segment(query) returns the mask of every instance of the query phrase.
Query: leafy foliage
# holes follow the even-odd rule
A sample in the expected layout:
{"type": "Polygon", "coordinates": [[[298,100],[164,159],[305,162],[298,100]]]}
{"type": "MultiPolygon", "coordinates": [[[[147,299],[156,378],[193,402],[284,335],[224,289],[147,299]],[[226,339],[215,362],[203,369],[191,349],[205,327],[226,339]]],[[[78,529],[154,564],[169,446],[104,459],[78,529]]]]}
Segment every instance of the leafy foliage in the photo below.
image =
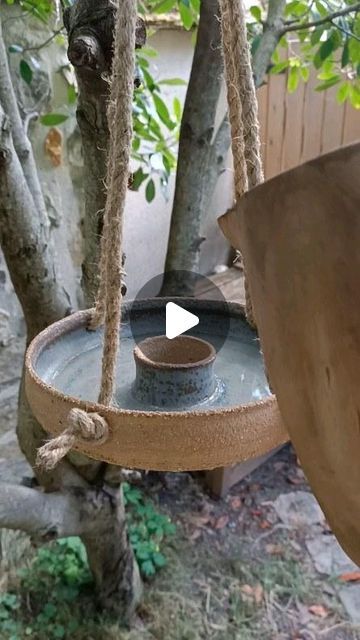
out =
{"type": "MultiPolygon", "coordinates": [[[[348,0],[314,0],[316,1],[292,0],[286,4],[284,15],[284,29],[290,29],[282,37],[272,59],[271,73],[275,74],[287,72],[287,88],[290,93],[295,92],[301,82],[308,82],[311,67],[315,68],[319,82],[316,87],[316,91],[323,91],[337,85],[337,102],[342,103],[348,100],[354,108],[360,109],[360,11],[354,11],[341,16],[336,16],[337,12],[347,10],[354,3],[348,0]]],[[[259,23],[263,18],[261,11],[257,16],[259,23]]],[[[261,29],[259,25],[257,32],[261,29]]]]}
{"type": "Polygon", "coordinates": [[[170,536],[174,535],[176,531],[176,527],[171,521],[169,517],[162,514],[155,509],[153,504],[149,501],[145,501],[143,495],[139,489],[124,482],[123,486],[125,502],[128,508],[129,536],[142,574],[146,577],[151,577],[161,568],[166,565],[166,558],[161,551],[161,544],[170,536]]]}
{"type": "Polygon", "coordinates": [[[197,25],[199,17],[200,5],[200,0],[142,0],[139,4],[139,8],[142,13],[164,14],[170,12],[177,11],[184,27],[186,30],[190,30],[197,25]]]}
{"type": "MultiPolygon", "coordinates": [[[[172,86],[179,86],[187,84],[179,78],[155,78],[150,67],[150,61],[158,55],[152,47],[146,47],[137,52],[137,66],[140,83],[135,89],[133,115],[134,134],[133,143],[133,159],[135,165],[131,188],[137,191],[145,182],[145,197],[149,203],[155,198],[157,181],[165,198],[167,198],[169,177],[176,168],[176,157],[182,111],[181,103],[176,96],[170,106],[162,95],[162,88],[167,85],[172,86]]],[[[40,65],[36,56],[17,43],[11,43],[8,53],[18,55],[20,76],[25,83],[29,85],[37,79],[35,73],[40,65]]],[[[44,113],[40,115],[40,124],[51,127],[61,125],[70,118],[75,118],[75,110],[77,98],[77,89],[75,84],[69,84],[67,93],[68,103],[64,106],[63,113],[44,113]]],[[[55,5],[49,0],[31,0],[31,2],[19,2],[20,6],[44,22],[48,22],[55,5]]],[[[36,48],[40,49],[59,39],[59,31],[54,31],[53,35],[36,48]]],[[[12,0],[7,0],[8,4],[13,4],[12,0]]]]}
{"type": "Polygon", "coordinates": [[[133,125],[134,129],[133,146],[133,158],[137,165],[134,172],[131,186],[133,190],[138,190],[142,184],[146,181],[145,195],[148,203],[154,199],[156,191],[154,178],[158,177],[163,195],[167,197],[169,177],[176,167],[176,153],[179,135],[182,111],[181,103],[176,96],[170,109],[161,95],[161,86],[166,84],[177,85],[184,84],[182,80],[177,78],[164,79],[157,81],[151,73],[149,59],[157,56],[157,52],[150,48],[145,48],[137,52],[137,62],[141,85],[135,89],[133,113],[133,125]]]}
{"type": "MultiPolygon", "coordinates": [[[[69,537],[39,549],[31,565],[19,571],[19,588],[14,592],[0,593],[0,618],[1,640],[23,640],[27,637],[41,640],[50,639],[69,640],[78,629],[86,627],[91,635],[92,626],[99,622],[97,616],[93,613],[84,620],[81,607],[86,605],[86,599],[93,589],[92,580],[87,561],[85,548],[80,539],[76,537],[69,537]]],[[[162,548],[167,538],[175,533],[175,526],[168,517],[160,513],[151,502],[145,500],[140,490],[125,483],[123,486],[129,524],[129,534],[143,577],[150,578],[166,564],[166,556],[162,548]]]]}

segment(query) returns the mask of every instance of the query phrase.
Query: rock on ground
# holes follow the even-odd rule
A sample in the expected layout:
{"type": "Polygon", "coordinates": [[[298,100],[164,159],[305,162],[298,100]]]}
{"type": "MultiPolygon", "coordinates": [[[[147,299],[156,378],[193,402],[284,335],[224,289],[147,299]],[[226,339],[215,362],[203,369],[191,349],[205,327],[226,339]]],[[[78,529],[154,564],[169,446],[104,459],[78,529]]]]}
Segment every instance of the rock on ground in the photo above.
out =
{"type": "Polygon", "coordinates": [[[273,503],[274,508],[278,516],[285,525],[292,527],[300,527],[321,524],[325,519],[324,515],[316,499],[311,493],[304,491],[298,491],[280,495],[273,503]]]}
{"type": "Polygon", "coordinates": [[[351,572],[357,570],[357,566],[346,554],[340,546],[335,537],[335,536],[327,534],[321,534],[311,539],[307,539],[305,543],[308,551],[314,563],[316,569],[319,573],[338,576],[344,573],[351,572]]]}

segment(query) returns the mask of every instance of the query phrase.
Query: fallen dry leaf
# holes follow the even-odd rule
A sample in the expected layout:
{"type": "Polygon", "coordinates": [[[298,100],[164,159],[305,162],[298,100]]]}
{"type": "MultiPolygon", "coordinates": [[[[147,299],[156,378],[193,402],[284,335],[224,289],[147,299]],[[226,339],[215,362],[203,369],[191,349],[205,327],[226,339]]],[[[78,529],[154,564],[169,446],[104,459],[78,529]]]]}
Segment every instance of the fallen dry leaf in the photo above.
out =
{"type": "Polygon", "coordinates": [[[257,584],[254,588],[254,597],[256,604],[261,604],[261,603],[263,599],[263,595],[264,591],[262,586],[261,584],[257,584]]]}
{"type": "Polygon", "coordinates": [[[201,529],[196,529],[190,534],[189,539],[192,543],[193,542],[197,540],[202,534],[202,533],[201,529]]]}
{"type": "Polygon", "coordinates": [[[231,498],[229,502],[230,502],[230,506],[232,510],[239,510],[242,506],[242,500],[240,497],[236,496],[235,496],[231,498]]]}
{"type": "Polygon", "coordinates": [[[63,139],[62,134],[58,128],[52,127],[48,132],[45,139],[44,145],[45,153],[48,155],[53,166],[56,167],[60,166],[62,162],[62,143],[63,139]]]}
{"type": "Polygon", "coordinates": [[[225,515],[221,516],[215,521],[214,528],[219,530],[225,528],[227,525],[229,521],[229,517],[228,515],[225,515]]]}
{"type": "Polygon", "coordinates": [[[308,609],[310,613],[318,617],[324,618],[327,617],[328,613],[327,609],[322,605],[311,605],[308,609]]]}
{"type": "Polygon", "coordinates": [[[268,544],[265,546],[265,550],[268,554],[273,555],[283,555],[284,553],[284,547],[280,544],[268,544]]]}
{"type": "Polygon", "coordinates": [[[266,520],[264,520],[259,523],[259,527],[262,529],[267,529],[271,528],[271,524],[266,520]]]}
{"type": "Polygon", "coordinates": [[[355,571],[351,572],[348,572],[341,575],[340,576],[340,580],[344,582],[352,582],[359,581],[360,579],[360,571],[355,571]]]}
{"type": "Polygon", "coordinates": [[[186,518],[187,523],[188,523],[196,527],[205,528],[206,525],[210,523],[211,517],[210,515],[205,515],[189,514],[186,518]]]}
{"type": "Polygon", "coordinates": [[[240,586],[240,590],[245,599],[253,601],[257,604],[261,604],[263,597],[263,593],[264,593],[262,585],[259,583],[253,587],[247,584],[240,586]]]}

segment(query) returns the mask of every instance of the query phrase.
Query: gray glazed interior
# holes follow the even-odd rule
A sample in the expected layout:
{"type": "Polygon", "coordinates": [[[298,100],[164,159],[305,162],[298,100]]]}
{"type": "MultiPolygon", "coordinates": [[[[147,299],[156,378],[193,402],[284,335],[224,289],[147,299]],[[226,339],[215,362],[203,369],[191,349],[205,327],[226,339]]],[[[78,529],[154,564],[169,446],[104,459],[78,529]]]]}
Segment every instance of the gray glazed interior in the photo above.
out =
{"type": "MultiPolygon", "coordinates": [[[[165,299],[157,298],[149,300],[137,301],[133,304],[129,302],[123,305],[121,333],[121,344],[117,369],[116,403],[120,408],[144,410],[168,410],[172,407],[150,406],[137,398],[133,391],[133,385],[135,378],[135,366],[133,351],[135,344],[134,333],[138,342],[150,336],[165,334],[165,303],[172,300],[199,316],[200,323],[185,335],[197,336],[208,341],[218,349],[214,369],[218,392],[206,399],[187,408],[209,409],[219,407],[230,407],[258,401],[271,395],[265,375],[258,341],[255,333],[248,326],[243,316],[241,306],[234,304],[225,304],[221,302],[190,299],[169,298],[165,299]]],[[[82,327],[61,335],[40,353],[35,366],[37,374],[48,384],[67,395],[90,401],[97,401],[100,381],[102,339],[103,331],[90,332],[82,327]]],[[[181,407],[174,406],[173,410],[181,410],[181,407]]]]}

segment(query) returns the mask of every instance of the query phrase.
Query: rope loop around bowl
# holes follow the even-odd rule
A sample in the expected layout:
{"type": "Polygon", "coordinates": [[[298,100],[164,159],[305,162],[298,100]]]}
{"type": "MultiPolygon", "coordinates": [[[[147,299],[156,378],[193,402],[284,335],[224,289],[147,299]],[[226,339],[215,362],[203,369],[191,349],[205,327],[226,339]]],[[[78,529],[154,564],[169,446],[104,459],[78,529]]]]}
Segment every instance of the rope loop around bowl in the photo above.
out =
{"type": "Polygon", "coordinates": [[[52,470],[69,452],[79,440],[96,445],[102,444],[108,439],[109,433],[109,428],[107,422],[104,417],[97,413],[87,412],[78,408],[74,408],[69,411],[67,418],[67,426],[61,434],[45,443],[37,452],[36,466],[44,470],[52,470]]]}

